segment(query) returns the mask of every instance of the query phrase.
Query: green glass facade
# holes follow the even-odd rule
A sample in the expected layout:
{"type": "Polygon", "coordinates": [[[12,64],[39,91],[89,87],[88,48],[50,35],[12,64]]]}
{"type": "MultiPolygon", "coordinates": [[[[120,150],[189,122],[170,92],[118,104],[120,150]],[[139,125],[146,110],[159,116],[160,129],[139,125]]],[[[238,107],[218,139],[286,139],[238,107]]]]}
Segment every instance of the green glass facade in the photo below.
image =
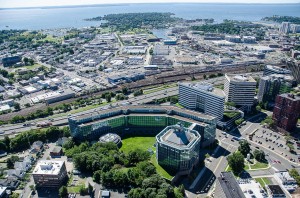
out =
{"type": "Polygon", "coordinates": [[[191,114],[177,110],[167,110],[163,108],[151,109],[146,108],[136,109],[129,109],[124,110],[112,109],[111,111],[105,112],[90,116],[82,117],[69,117],[69,124],[72,137],[80,141],[84,141],[86,140],[91,141],[98,140],[99,137],[108,133],[115,133],[122,137],[129,136],[135,136],[139,135],[144,136],[154,136],[156,135],[167,126],[174,125],[180,122],[185,127],[192,127],[199,132],[204,142],[205,141],[212,141],[215,139],[216,127],[216,119],[212,117],[209,119],[204,118],[191,114]],[[193,120],[204,123],[202,125],[198,125],[193,122],[193,120]],[[189,121],[185,120],[187,117],[189,121]]]}
{"type": "Polygon", "coordinates": [[[197,164],[199,160],[200,147],[201,137],[199,133],[195,130],[188,130],[186,127],[185,130],[189,132],[186,133],[192,133],[195,138],[187,145],[178,145],[170,143],[164,140],[163,136],[166,134],[169,129],[173,127],[174,126],[169,126],[162,130],[156,137],[156,158],[159,164],[167,170],[171,172],[174,172],[190,170],[193,166],[197,164]]]}

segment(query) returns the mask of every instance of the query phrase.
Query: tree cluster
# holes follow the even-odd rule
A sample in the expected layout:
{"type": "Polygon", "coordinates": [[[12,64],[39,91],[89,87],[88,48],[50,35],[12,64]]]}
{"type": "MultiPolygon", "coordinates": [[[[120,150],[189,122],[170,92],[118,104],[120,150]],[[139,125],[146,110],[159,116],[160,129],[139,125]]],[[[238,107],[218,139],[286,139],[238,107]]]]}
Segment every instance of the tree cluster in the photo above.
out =
{"type": "Polygon", "coordinates": [[[136,97],[136,96],[143,95],[143,90],[141,89],[139,90],[134,91],[133,95],[136,97]]]}
{"type": "Polygon", "coordinates": [[[287,16],[283,16],[273,15],[275,16],[267,17],[262,18],[263,21],[271,21],[279,23],[285,22],[289,22],[297,24],[300,24],[300,17],[287,16]]]}
{"type": "Polygon", "coordinates": [[[300,176],[297,170],[295,169],[291,169],[290,168],[289,173],[291,176],[292,177],[295,179],[299,187],[300,183],[300,176]]]}
{"type": "Polygon", "coordinates": [[[271,128],[275,126],[275,124],[272,118],[272,116],[267,116],[262,122],[261,120],[261,124],[267,124],[267,126],[271,128]]]}
{"type": "Polygon", "coordinates": [[[9,138],[7,135],[3,140],[0,140],[0,150],[3,150],[8,152],[12,152],[21,151],[30,148],[33,142],[38,141],[46,142],[48,139],[48,141],[52,141],[56,140],[60,137],[67,136],[70,134],[69,129],[69,127],[65,127],[61,129],[57,127],[53,126],[50,127],[42,130],[38,129],[34,129],[26,132],[21,133],[17,135],[13,138],[9,138]]]}
{"type": "Polygon", "coordinates": [[[102,17],[98,17],[87,19],[85,20],[92,21],[99,21],[104,20],[107,22],[100,25],[103,27],[114,27],[116,30],[121,31],[125,31],[137,28],[141,28],[145,26],[151,26],[151,27],[156,29],[160,28],[164,28],[168,25],[172,23],[174,23],[180,20],[179,18],[173,17],[174,13],[164,13],[152,12],[149,12],[145,13],[129,13],[113,14],[109,14],[102,17]]]}
{"type": "Polygon", "coordinates": [[[121,152],[117,146],[113,143],[96,143],[90,146],[88,142],[84,142],[79,145],[73,145],[71,148],[69,144],[64,145],[66,155],[72,158],[75,166],[79,170],[83,172],[92,173],[94,181],[106,187],[113,188],[123,188],[132,187],[127,197],[157,197],[158,194],[161,197],[183,197],[182,190],[184,193],[184,189],[179,190],[179,193],[160,176],[156,173],[156,169],[153,164],[149,162],[150,154],[148,151],[143,151],[138,149],[129,151],[128,153],[121,152]]]}

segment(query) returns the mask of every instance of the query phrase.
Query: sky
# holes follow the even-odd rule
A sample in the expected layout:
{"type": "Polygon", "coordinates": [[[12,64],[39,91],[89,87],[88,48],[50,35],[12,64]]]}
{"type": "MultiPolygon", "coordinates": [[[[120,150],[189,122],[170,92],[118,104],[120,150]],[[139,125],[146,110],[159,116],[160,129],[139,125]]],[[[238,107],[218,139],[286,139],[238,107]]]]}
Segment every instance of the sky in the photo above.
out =
{"type": "Polygon", "coordinates": [[[0,8],[6,8],[27,7],[31,7],[52,6],[75,5],[101,4],[127,3],[158,3],[179,2],[189,2],[208,3],[212,3],[216,2],[223,3],[299,3],[300,1],[300,0],[0,0],[0,8]]]}

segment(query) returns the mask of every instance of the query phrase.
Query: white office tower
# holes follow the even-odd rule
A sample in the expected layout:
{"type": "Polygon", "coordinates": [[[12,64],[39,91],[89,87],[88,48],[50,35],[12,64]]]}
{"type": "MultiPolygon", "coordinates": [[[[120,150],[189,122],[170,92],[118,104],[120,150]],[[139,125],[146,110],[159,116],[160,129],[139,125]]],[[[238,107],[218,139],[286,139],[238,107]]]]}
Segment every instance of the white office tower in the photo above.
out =
{"type": "Polygon", "coordinates": [[[237,105],[244,106],[248,110],[250,110],[252,105],[253,105],[255,93],[256,85],[256,81],[251,77],[252,76],[232,74],[234,75],[225,74],[224,93],[225,91],[226,97],[226,102],[233,102],[237,105]]]}
{"type": "Polygon", "coordinates": [[[290,32],[290,22],[282,22],[282,23],[279,30],[281,33],[285,33],[286,34],[290,32]]]}
{"type": "Polygon", "coordinates": [[[219,121],[223,118],[225,98],[225,94],[223,90],[216,88],[213,87],[212,84],[206,83],[179,83],[179,104],[185,107],[186,108],[198,111],[216,117],[219,121]]]}

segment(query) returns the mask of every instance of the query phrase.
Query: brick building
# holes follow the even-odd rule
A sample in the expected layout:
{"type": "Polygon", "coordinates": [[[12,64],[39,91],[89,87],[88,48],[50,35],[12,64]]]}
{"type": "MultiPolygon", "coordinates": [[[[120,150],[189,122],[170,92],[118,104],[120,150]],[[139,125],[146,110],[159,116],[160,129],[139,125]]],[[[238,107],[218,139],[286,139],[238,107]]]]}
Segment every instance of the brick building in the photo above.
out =
{"type": "Polygon", "coordinates": [[[298,118],[300,114],[300,97],[292,94],[281,94],[276,97],[274,110],[273,111],[273,119],[277,127],[281,128],[287,131],[292,131],[296,128],[298,118]]]}

